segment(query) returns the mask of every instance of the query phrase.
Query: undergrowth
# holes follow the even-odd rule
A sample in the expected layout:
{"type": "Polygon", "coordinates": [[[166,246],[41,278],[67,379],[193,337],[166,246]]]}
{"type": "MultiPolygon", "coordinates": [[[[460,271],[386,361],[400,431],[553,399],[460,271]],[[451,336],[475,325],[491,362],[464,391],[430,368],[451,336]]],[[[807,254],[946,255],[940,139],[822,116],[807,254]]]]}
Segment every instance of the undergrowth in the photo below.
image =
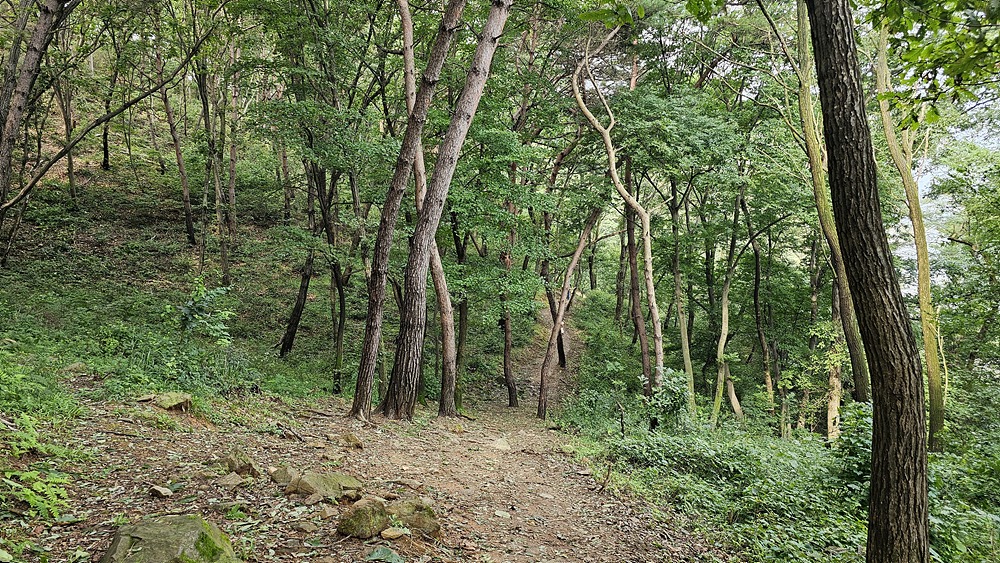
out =
{"type": "MultiPolygon", "coordinates": [[[[871,406],[849,403],[842,408],[842,436],[832,445],[822,435],[796,430],[789,439],[779,438],[767,424],[749,425],[727,419],[714,431],[705,422],[703,413],[686,413],[680,372],[666,371],[664,390],[651,400],[642,396],[638,356],[627,332],[614,324],[612,297],[593,291],[573,317],[587,340],[576,393],[565,402],[556,420],[579,434],[591,458],[614,469],[613,482],[652,502],[687,516],[707,535],[725,542],[750,561],[857,562],[864,560],[871,451],[871,406]],[[653,417],[659,422],[655,430],[649,430],[653,417]]],[[[1000,561],[1000,451],[985,433],[982,442],[948,454],[930,455],[930,494],[932,558],[937,561],[962,562],[1000,561]]],[[[699,395],[700,405],[710,400],[699,395]]]]}

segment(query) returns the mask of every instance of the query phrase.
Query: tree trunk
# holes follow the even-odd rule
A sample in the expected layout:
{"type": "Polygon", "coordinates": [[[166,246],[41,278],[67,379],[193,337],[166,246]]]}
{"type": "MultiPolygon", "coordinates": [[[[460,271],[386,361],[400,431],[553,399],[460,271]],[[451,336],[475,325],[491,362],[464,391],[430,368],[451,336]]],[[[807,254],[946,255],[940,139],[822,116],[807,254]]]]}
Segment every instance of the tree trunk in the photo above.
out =
{"type": "Polygon", "coordinates": [[[420,144],[422,132],[432,97],[453,38],[459,26],[459,20],[465,5],[465,0],[450,0],[447,5],[418,90],[413,109],[410,113],[393,176],[382,211],[374,248],[368,286],[368,309],[353,403],[348,415],[365,420],[370,419],[372,388],[379,355],[390,252],[396,222],[403,196],[420,144]]]}
{"type": "Polygon", "coordinates": [[[870,376],[864,348],[856,318],[850,283],[847,276],[837,228],[827,194],[822,151],[819,134],[819,129],[815,120],[812,95],[812,64],[809,45],[809,22],[805,0],[797,0],[798,26],[798,64],[799,90],[798,103],[813,190],[820,226],[829,246],[835,274],[842,282],[840,294],[841,304],[841,321],[851,362],[854,386],[853,397],[857,402],[868,402],[870,398],[870,376]]]}
{"type": "Polygon", "coordinates": [[[573,273],[577,266],[588,241],[589,235],[601,213],[601,209],[593,209],[585,222],[583,230],[579,238],[578,244],[565,273],[564,278],[557,305],[557,311],[550,334],[546,351],[540,370],[540,383],[537,416],[543,419],[547,417],[548,389],[549,382],[553,369],[553,362],[555,358],[556,346],[560,327],[564,319],[569,300],[568,295],[573,273]]]}
{"type": "MultiPolygon", "coordinates": [[[[592,53],[587,53],[577,65],[572,78],[572,85],[574,96],[578,107],[602,138],[608,158],[608,171],[616,190],[626,203],[638,216],[642,227],[644,274],[648,304],[650,315],[650,321],[653,326],[655,367],[654,376],[654,388],[658,388],[662,385],[664,358],[661,321],[657,302],[652,259],[652,239],[649,213],[630,192],[620,179],[618,172],[616,151],[610,132],[615,123],[613,114],[598,86],[598,81],[590,81],[597,88],[598,96],[611,121],[608,127],[603,126],[587,106],[583,99],[579,83],[581,74],[586,65],[589,76],[589,59],[592,53]]],[[[606,38],[596,52],[600,52],[621,28],[614,29],[606,38]]]]}
{"type": "Polygon", "coordinates": [[[774,383],[772,378],[771,367],[770,349],[764,328],[760,295],[760,288],[762,276],[761,265],[761,249],[753,230],[748,207],[743,200],[743,210],[754,258],[754,275],[753,296],[754,316],[759,345],[761,346],[761,351],[765,388],[768,400],[768,410],[772,416],[775,411],[775,402],[774,383]]]}
{"type": "Polygon", "coordinates": [[[379,412],[390,418],[412,419],[415,405],[416,382],[419,377],[424,334],[426,327],[426,279],[436,232],[461,149],[484,89],[492,59],[509,12],[511,0],[495,0],[483,28],[481,37],[468,73],[465,86],[455,105],[454,114],[440,146],[434,172],[425,197],[423,209],[417,218],[404,277],[405,290],[400,319],[400,331],[387,393],[378,408],[379,412]]]}
{"type": "MultiPolygon", "coordinates": [[[[735,249],[739,222],[739,213],[742,205],[743,193],[743,187],[737,196],[733,213],[732,228],[726,266],[726,272],[723,284],[720,302],[721,306],[721,321],[715,359],[717,366],[717,378],[711,417],[711,427],[716,427],[720,413],[723,391],[727,381],[728,365],[725,356],[725,351],[729,336],[729,297],[736,266],[736,253],[735,249]]],[[[734,411],[741,420],[742,412],[737,403],[731,401],[734,411]]],[[[729,398],[735,397],[735,392],[729,398]]]]}
{"type": "Polygon", "coordinates": [[[926,367],[929,401],[929,427],[928,446],[931,451],[942,451],[940,433],[944,427],[944,396],[941,369],[937,343],[937,320],[932,302],[929,255],[918,186],[912,171],[913,130],[904,130],[902,143],[897,135],[888,100],[885,96],[891,91],[887,58],[887,26],[883,24],[880,31],[876,66],[876,80],[879,97],[880,113],[888,147],[894,164],[901,177],[908,205],[909,216],[913,231],[917,265],[917,289],[925,363],[926,367]]]}
{"type": "MultiPolygon", "coordinates": [[[[642,312],[638,273],[637,248],[635,233],[635,211],[626,205],[625,213],[627,245],[627,256],[629,267],[629,279],[631,314],[635,334],[638,338],[642,370],[644,392],[645,396],[651,396],[656,382],[653,375],[651,366],[645,317],[642,312]]],[[[625,157],[625,185],[631,187],[631,157],[625,157]]]]}
{"type": "MultiPolygon", "coordinates": [[[[830,442],[836,441],[840,434],[840,405],[842,397],[841,367],[840,362],[831,362],[829,367],[828,380],[829,385],[826,422],[827,437],[830,442]]],[[[841,311],[838,280],[834,279],[832,284],[831,315],[831,320],[835,327],[840,324],[841,311]]],[[[843,341],[839,333],[834,339],[833,348],[835,352],[839,350],[843,341]]]]}
{"type": "MultiPolygon", "coordinates": [[[[454,311],[441,258],[436,244],[431,244],[430,268],[440,314],[442,367],[441,390],[439,401],[439,416],[457,416],[458,412],[456,407],[457,353],[455,335],[454,311]]],[[[407,109],[411,115],[414,110],[417,95],[415,63],[413,41],[413,27],[408,0],[397,0],[403,34],[404,73],[407,109]]],[[[416,205],[418,212],[422,211],[424,198],[426,193],[426,173],[422,144],[418,138],[413,167],[416,197],[416,205]]]]}
{"type": "MultiPolygon", "coordinates": [[[[20,38],[11,42],[11,47],[4,71],[4,80],[3,89],[0,93],[0,202],[6,201],[13,177],[13,148],[27,110],[27,102],[33,86],[41,71],[41,62],[57,28],[79,3],[79,0],[64,3],[58,0],[44,0],[37,5],[39,10],[35,25],[27,42],[24,57],[20,57],[20,38]],[[17,66],[20,59],[20,68],[17,66]]],[[[22,7],[25,11],[15,27],[26,28],[27,16],[30,6],[26,2],[22,7]]],[[[4,214],[0,212],[0,222],[4,214]]]]}
{"type": "Polygon", "coordinates": [[[848,280],[856,299],[859,325],[871,369],[874,413],[867,555],[869,563],[896,562],[924,563],[929,561],[929,533],[927,491],[927,471],[923,387],[919,353],[899,286],[884,228],[878,190],[876,166],[868,124],[854,37],[855,25],[848,0],[808,0],[808,5],[824,121],[824,132],[829,153],[830,182],[837,229],[840,234],[848,280]]]}
{"type": "Polygon", "coordinates": [[[286,330],[280,342],[279,357],[284,358],[292,349],[307,298],[309,286],[314,268],[314,253],[311,249],[307,255],[302,271],[299,289],[293,309],[286,326],[286,330]]]}

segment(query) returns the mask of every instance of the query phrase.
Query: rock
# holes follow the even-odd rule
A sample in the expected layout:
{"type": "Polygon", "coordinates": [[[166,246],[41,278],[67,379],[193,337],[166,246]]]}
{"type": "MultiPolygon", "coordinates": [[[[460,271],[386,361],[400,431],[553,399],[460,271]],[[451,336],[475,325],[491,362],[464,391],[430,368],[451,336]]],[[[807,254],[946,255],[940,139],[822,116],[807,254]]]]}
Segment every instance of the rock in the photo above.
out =
{"type": "Polygon", "coordinates": [[[190,394],[177,392],[168,392],[166,393],[158,394],[154,400],[154,404],[159,407],[166,410],[173,410],[183,412],[190,410],[192,403],[192,397],[190,394]]]}
{"type": "Polygon", "coordinates": [[[555,497],[553,495],[546,493],[538,493],[538,496],[544,499],[549,500],[553,500],[555,497]]]}
{"type": "Polygon", "coordinates": [[[291,468],[287,465],[284,464],[276,468],[268,468],[268,472],[272,481],[277,484],[282,485],[287,485],[292,481],[299,477],[299,473],[291,468]]]}
{"type": "Polygon", "coordinates": [[[103,563],[241,563],[236,557],[228,537],[216,526],[195,515],[176,515],[149,519],[133,525],[122,526],[117,532],[109,549],[99,562],[103,563]]]}
{"type": "Polygon", "coordinates": [[[337,528],[338,532],[343,535],[364,539],[372,538],[388,527],[390,523],[390,517],[384,504],[374,500],[364,499],[355,504],[342,516],[337,528]]]}
{"type": "Polygon", "coordinates": [[[397,553],[388,547],[380,546],[374,549],[365,557],[365,561],[389,563],[405,563],[405,560],[397,553]]]}
{"type": "Polygon", "coordinates": [[[326,520],[338,515],[340,511],[333,507],[325,507],[319,511],[319,518],[326,520]]]}
{"type": "Polygon", "coordinates": [[[306,533],[312,533],[316,532],[319,528],[316,524],[306,521],[302,521],[298,522],[295,522],[292,526],[293,529],[306,533]]]}
{"type": "Polygon", "coordinates": [[[429,503],[422,499],[408,499],[391,503],[385,510],[403,523],[411,532],[430,537],[438,537],[441,527],[434,512],[429,503]]]}
{"type": "Polygon", "coordinates": [[[409,530],[401,528],[391,527],[382,531],[380,535],[384,539],[390,540],[394,540],[409,534],[409,530]]]}
{"type": "Polygon", "coordinates": [[[150,487],[149,493],[152,497],[157,498],[164,498],[169,497],[173,495],[173,491],[168,488],[154,485],[150,487]]]}
{"type": "Polygon", "coordinates": [[[501,451],[510,451],[511,447],[509,443],[506,438],[502,437],[492,443],[491,446],[494,449],[501,451]]]}
{"type": "Polygon", "coordinates": [[[344,498],[360,498],[360,492],[363,487],[362,483],[354,477],[345,474],[337,473],[324,474],[308,471],[289,482],[285,490],[286,494],[300,494],[308,496],[319,493],[324,497],[336,500],[340,500],[344,498]]]}
{"type": "Polygon", "coordinates": [[[342,447],[350,449],[363,449],[364,446],[362,441],[353,433],[348,432],[338,437],[337,442],[342,447]]]}
{"type": "Polygon", "coordinates": [[[422,487],[422,483],[419,481],[413,479],[403,478],[392,480],[392,483],[408,487],[408,488],[416,490],[422,487]]]}
{"type": "Polygon", "coordinates": [[[321,493],[314,493],[306,498],[302,503],[307,506],[311,506],[317,504],[322,501],[326,497],[321,493]]]}
{"type": "Polygon", "coordinates": [[[229,489],[234,489],[249,482],[234,471],[216,480],[215,483],[219,486],[229,489]]]}
{"type": "Polygon", "coordinates": [[[494,514],[498,517],[506,519],[510,519],[512,515],[508,512],[501,510],[496,510],[494,514]]]}
{"type": "Polygon", "coordinates": [[[242,476],[260,477],[264,474],[260,467],[247,453],[240,449],[233,449],[222,462],[229,471],[242,476]]]}

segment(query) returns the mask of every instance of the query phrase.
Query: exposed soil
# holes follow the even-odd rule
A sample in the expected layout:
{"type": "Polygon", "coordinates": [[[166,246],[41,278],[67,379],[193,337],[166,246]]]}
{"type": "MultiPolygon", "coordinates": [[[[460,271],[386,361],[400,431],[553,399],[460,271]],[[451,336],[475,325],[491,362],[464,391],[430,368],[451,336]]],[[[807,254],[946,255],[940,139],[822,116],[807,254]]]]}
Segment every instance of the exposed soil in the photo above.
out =
{"type": "MultiPolygon", "coordinates": [[[[519,376],[524,393],[520,408],[505,408],[505,390],[471,408],[473,419],[436,419],[436,409],[421,410],[413,423],[379,420],[374,426],[343,418],[347,405],[335,399],[314,402],[234,401],[213,407],[226,422],[213,423],[185,414],[170,414],[145,404],[112,404],[81,399],[86,413],[58,432],[53,440],[92,455],[70,464],[70,516],[79,521],[22,531],[47,553],[30,555],[28,561],[79,562],[101,559],[118,525],[161,513],[198,513],[229,533],[238,552],[248,561],[313,561],[323,563],[363,561],[376,545],[388,545],[410,561],[540,562],[545,561],[628,562],[725,560],[724,554],[636,498],[617,496],[603,487],[604,470],[591,468],[568,451],[571,438],[535,418],[538,370],[544,342],[538,342],[520,351],[519,376]],[[354,475],[365,483],[365,492],[386,498],[418,496],[431,500],[443,526],[441,539],[357,540],[336,535],[337,516],[347,506],[322,503],[306,506],[302,497],[289,497],[266,476],[231,490],[214,483],[225,472],[217,462],[235,447],[243,450],[265,467],[286,463],[299,470],[337,471],[354,475]],[[363,449],[341,447],[340,436],[350,431],[363,441],[363,449]],[[171,486],[177,490],[169,498],[152,498],[150,486],[171,486]]],[[[82,375],[73,382],[80,390],[96,384],[82,375]]],[[[575,339],[572,334],[568,346],[573,370],[575,339]]],[[[566,370],[558,370],[565,389],[566,370]]]]}

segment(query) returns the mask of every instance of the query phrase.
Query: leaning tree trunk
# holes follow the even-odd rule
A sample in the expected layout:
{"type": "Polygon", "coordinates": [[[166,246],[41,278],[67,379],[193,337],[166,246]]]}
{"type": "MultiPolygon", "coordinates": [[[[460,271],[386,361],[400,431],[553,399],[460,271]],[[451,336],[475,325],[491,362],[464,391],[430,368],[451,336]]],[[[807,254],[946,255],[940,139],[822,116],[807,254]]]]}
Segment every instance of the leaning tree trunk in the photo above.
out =
{"type": "Polygon", "coordinates": [[[868,123],[854,36],[854,21],[848,0],[808,0],[808,5],[829,159],[830,182],[835,217],[842,244],[847,275],[857,306],[858,320],[872,375],[873,415],[872,468],[868,526],[867,561],[876,563],[929,562],[928,482],[923,385],[919,353],[899,286],[883,222],[877,182],[877,171],[868,123]]]}
{"type": "MultiPolygon", "coordinates": [[[[434,284],[440,316],[442,346],[441,351],[442,358],[441,391],[439,402],[439,416],[457,416],[456,396],[457,374],[457,353],[454,316],[454,311],[441,258],[436,244],[431,246],[430,267],[432,280],[434,284]]],[[[417,94],[414,50],[413,27],[408,0],[397,0],[398,9],[400,13],[403,36],[404,78],[408,113],[413,114],[417,94]]],[[[423,153],[422,142],[418,140],[413,168],[416,190],[416,205],[418,212],[422,212],[424,199],[426,192],[426,171],[423,153]]]]}
{"type": "MultiPolygon", "coordinates": [[[[652,371],[649,351],[647,329],[644,316],[641,309],[641,298],[639,286],[637,251],[635,232],[636,213],[626,205],[625,215],[627,244],[627,255],[629,272],[630,310],[634,331],[638,338],[645,396],[652,396],[655,381],[652,371]]],[[[625,157],[625,185],[631,187],[631,157],[625,157]]]]}
{"type": "Polygon", "coordinates": [[[940,358],[938,352],[936,315],[932,302],[929,255],[918,186],[912,171],[912,152],[914,131],[904,129],[902,143],[897,135],[886,95],[891,91],[887,58],[887,28],[884,23],[880,31],[876,69],[876,81],[879,94],[880,113],[888,147],[895,166],[901,177],[907,201],[914,238],[917,266],[917,291],[929,397],[929,450],[941,451],[942,446],[940,434],[944,426],[944,396],[940,358]]]}
{"type": "Polygon", "coordinates": [[[549,381],[551,377],[560,327],[563,322],[569,303],[568,294],[573,274],[581,258],[583,252],[586,247],[589,235],[601,213],[601,209],[593,209],[585,222],[583,230],[580,235],[577,247],[566,270],[557,306],[557,312],[550,335],[540,371],[540,381],[537,417],[544,419],[547,414],[548,390],[549,381]]]}
{"type": "Polygon", "coordinates": [[[406,128],[392,179],[382,211],[378,232],[376,236],[368,285],[368,309],[353,403],[349,416],[365,419],[370,418],[372,389],[379,356],[390,252],[395,226],[402,200],[421,141],[421,136],[433,94],[447,56],[452,39],[457,31],[466,0],[449,0],[438,30],[406,128]]]}
{"type": "MultiPolygon", "coordinates": [[[[182,189],[182,199],[184,211],[185,226],[188,244],[193,247],[197,245],[194,224],[189,180],[181,147],[181,140],[177,128],[173,108],[170,102],[166,85],[160,87],[160,95],[164,108],[168,127],[178,167],[178,173],[182,189]]],[[[163,83],[163,59],[161,50],[158,46],[155,54],[156,58],[156,68],[158,79],[163,83]]]]}
{"type": "Polygon", "coordinates": [[[386,395],[377,409],[387,417],[411,419],[414,412],[426,323],[426,281],[435,236],[461,149],[482,95],[494,54],[507,19],[512,0],[494,0],[467,76],[465,86],[457,101],[451,122],[439,149],[435,167],[413,235],[404,278],[405,289],[400,318],[400,331],[392,370],[386,395]]]}

